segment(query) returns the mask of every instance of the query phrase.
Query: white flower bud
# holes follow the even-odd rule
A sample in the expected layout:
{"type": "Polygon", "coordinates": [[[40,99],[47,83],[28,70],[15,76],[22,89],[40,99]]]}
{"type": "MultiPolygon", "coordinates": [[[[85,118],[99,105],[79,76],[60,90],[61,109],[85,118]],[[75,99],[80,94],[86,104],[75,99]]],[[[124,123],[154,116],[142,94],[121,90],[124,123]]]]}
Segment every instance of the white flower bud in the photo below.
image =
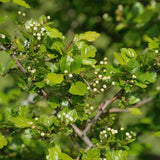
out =
{"type": "Polygon", "coordinates": [[[112,130],[110,129],[112,128],[107,128],[108,131],[112,130]]]}
{"type": "Polygon", "coordinates": [[[71,117],[68,119],[71,121],[73,121],[73,118],[71,117]]]}
{"type": "Polygon", "coordinates": [[[108,70],[104,69],[103,72],[106,72],[108,70]]]}
{"type": "Polygon", "coordinates": [[[127,131],[126,134],[126,136],[129,136],[130,135],[127,131]]]}
{"type": "Polygon", "coordinates": [[[36,35],[40,37],[42,35],[40,33],[36,33],[38,34],[36,35]]]}
{"type": "Polygon", "coordinates": [[[97,84],[100,82],[97,80],[94,82],[97,84]]]}
{"type": "Polygon", "coordinates": [[[88,85],[87,90],[90,90],[90,87],[88,85]]]}
{"type": "Polygon", "coordinates": [[[37,27],[35,27],[32,29],[36,31],[37,29],[37,27]]]}
{"type": "Polygon", "coordinates": [[[74,76],[70,73],[69,76],[71,78],[74,76]]]}
{"type": "Polygon", "coordinates": [[[122,131],[125,129],[122,127],[119,129],[122,131]]]}
{"type": "Polygon", "coordinates": [[[38,121],[38,117],[35,117],[35,120],[38,121]]]}
{"type": "Polygon", "coordinates": [[[104,60],[107,60],[107,57],[104,57],[104,60]]]}
{"type": "Polygon", "coordinates": [[[92,106],[90,106],[90,110],[94,110],[94,107],[92,106]]]}
{"type": "Polygon", "coordinates": [[[112,85],[115,85],[115,82],[113,80],[112,85]]]}
{"type": "Polygon", "coordinates": [[[93,91],[96,92],[97,90],[97,88],[94,88],[93,91]]]}
{"type": "Polygon", "coordinates": [[[107,79],[106,75],[105,78],[104,76],[102,80],[106,80],[107,79]]]}
{"type": "Polygon", "coordinates": [[[45,31],[45,28],[41,28],[41,31],[45,31]]]}
{"type": "Polygon", "coordinates": [[[100,92],[104,92],[104,89],[103,88],[99,89],[102,91],[100,92]]]}
{"type": "Polygon", "coordinates": [[[94,74],[98,74],[96,70],[94,73],[94,74]]]}
{"type": "Polygon", "coordinates": [[[103,85],[103,88],[107,88],[107,86],[105,85],[103,85]]]}
{"type": "Polygon", "coordinates": [[[107,65],[107,62],[105,60],[104,64],[107,65]]]}
{"type": "Polygon", "coordinates": [[[108,76],[107,78],[109,81],[110,77],[110,76],[108,76]]]}
{"type": "Polygon", "coordinates": [[[103,64],[105,62],[101,61],[100,60],[100,64],[103,64]]]}
{"type": "Polygon", "coordinates": [[[21,15],[21,11],[18,11],[18,14],[21,15]]]}
{"type": "Polygon", "coordinates": [[[42,137],[46,135],[45,134],[44,132],[40,132],[42,133],[40,134],[42,137]]]}
{"type": "Polygon", "coordinates": [[[48,21],[50,18],[50,16],[47,16],[48,21]]]}
{"type": "Polygon", "coordinates": [[[68,73],[68,71],[66,70],[64,70],[64,73],[68,73]]]}
{"type": "Polygon", "coordinates": [[[101,80],[102,76],[102,75],[98,75],[98,76],[101,80]]]}
{"type": "Polygon", "coordinates": [[[155,49],[155,53],[158,53],[160,51],[156,50],[155,49]]]}
{"type": "Polygon", "coordinates": [[[23,12],[22,16],[26,16],[25,12],[24,14],[23,12]]]}
{"type": "Polygon", "coordinates": [[[132,75],[132,79],[133,77],[135,80],[136,76],[137,75],[132,75]]]}

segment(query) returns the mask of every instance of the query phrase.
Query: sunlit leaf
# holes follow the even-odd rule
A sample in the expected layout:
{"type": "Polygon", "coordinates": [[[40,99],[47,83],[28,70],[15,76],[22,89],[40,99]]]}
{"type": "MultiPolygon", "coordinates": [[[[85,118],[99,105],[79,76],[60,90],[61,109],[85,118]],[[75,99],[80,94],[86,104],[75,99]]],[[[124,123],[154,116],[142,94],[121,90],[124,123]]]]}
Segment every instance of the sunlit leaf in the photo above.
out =
{"type": "Polygon", "coordinates": [[[49,85],[60,84],[63,80],[63,75],[62,74],[50,73],[47,75],[46,81],[49,85]]]}
{"type": "Polygon", "coordinates": [[[94,32],[96,31],[87,31],[89,32],[85,32],[79,40],[86,40],[90,42],[95,41],[100,35],[101,34],[94,32]]]}
{"type": "Polygon", "coordinates": [[[52,28],[48,26],[45,27],[45,28],[47,32],[47,35],[51,38],[58,38],[63,39],[63,36],[61,32],[55,28],[52,28]]]}
{"type": "Polygon", "coordinates": [[[142,113],[140,109],[138,108],[129,108],[129,110],[132,114],[137,115],[141,115],[142,113]]]}
{"type": "Polygon", "coordinates": [[[56,146],[48,149],[48,153],[49,152],[47,156],[46,157],[47,160],[59,160],[60,158],[61,150],[56,144],[56,146]]]}
{"type": "Polygon", "coordinates": [[[5,146],[7,145],[7,141],[5,137],[4,136],[0,134],[0,149],[1,149],[5,146]]]}
{"type": "Polygon", "coordinates": [[[30,7],[25,1],[21,0],[13,0],[12,2],[21,6],[25,7],[26,8],[30,8],[30,7]]]}
{"type": "Polygon", "coordinates": [[[153,133],[152,135],[156,137],[160,137],[160,131],[153,133]]]}

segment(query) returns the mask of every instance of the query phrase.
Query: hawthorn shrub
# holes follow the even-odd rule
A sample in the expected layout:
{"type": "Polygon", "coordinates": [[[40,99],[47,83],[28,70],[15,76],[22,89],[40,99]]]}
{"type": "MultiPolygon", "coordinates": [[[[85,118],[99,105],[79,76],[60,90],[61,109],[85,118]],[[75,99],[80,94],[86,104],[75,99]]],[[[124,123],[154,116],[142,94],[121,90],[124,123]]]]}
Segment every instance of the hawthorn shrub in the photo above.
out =
{"type": "MultiPolygon", "coordinates": [[[[10,36],[8,32],[0,32],[0,47],[4,54],[11,57],[10,62],[4,67],[0,66],[0,72],[2,77],[10,75],[15,79],[17,85],[17,89],[11,89],[7,95],[1,93],[0,101],[2,105],[0,109],[2,113],[0,119],[1,123],[0,130],[1,131],[0,138],[0,159],[26,159],[69,160],[73,159],[92,160],[115,160],[113,159],[123,160],[127,159],[129,148],[129,144],[136,140],[137,134],[136,129],[123,128],[119,123],[118,118],[118,113],[125,112],[129,112],[137,116],[141,114],[140,106],[157,99],[160,91],[160,87],[151,87],[157,80],[160,66],[159,39],[147,37],[148,42],[148,48],[145,53],[137,54],[132,48],[122,48],[119,53],[114,53],[116,62],[111,64],[107,62],[107,57],[98,62],[95,58],[97,50],[92,43],[101,35],[94,31],[90,31],[80,34],[73,34],[73,39],[67,43],[65,37],[58,29],[51,27],[50,16],[42,16],[37,20],[33,19],[25,20],[25,13],[18,11],[19,19],[17,23],[18,28],[14,36],[10,36]],[[96,104],[94,99],[98,99],[100,95],[108,94],[113,87],[116,87],[117,93],[108,99],[105,98],[96,104]],[[27,101],[21,101],[21,94],[28,97],[27,101]]],[[[160,136],[160,132],[155,132],[153,136],[160,136]]],[[[26,3],[21,3],[22,6],[29,7],[26,3]]],[[[2,23],[5,18],[1,18],[2,23]]]]}

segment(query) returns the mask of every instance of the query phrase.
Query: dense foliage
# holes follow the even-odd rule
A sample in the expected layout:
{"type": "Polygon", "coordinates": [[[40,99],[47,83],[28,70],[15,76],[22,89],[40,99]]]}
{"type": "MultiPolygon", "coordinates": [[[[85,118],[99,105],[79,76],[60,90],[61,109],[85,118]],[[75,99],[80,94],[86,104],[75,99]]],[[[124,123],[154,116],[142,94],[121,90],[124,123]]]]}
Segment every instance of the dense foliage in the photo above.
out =
{"type": "MultiPolygon", "coordinates": [[[[17,29],[11,37],[7,31],[0,31],[0,41],[1,55],[10,59],[7,65],[2,62],[0,66],[0,73],[2,77],[11,76],[16,81],[15,88],[9,88],[4,92],[0,92],[0,119],[1,123],[0,130],[0,159],[27,159],[68,160],[72,159],[93,160],[104,159],[111,160],[116,159],[121,160],[125,160],[130,152],[130,147],[142,130],[153,131],[152,136],[160,137],[157,113],[156,112],[159,108],[158,104],[160,89],[156,82],[159,77],[160,59],[160,40],[158,38],[148,38],[154,36],[147,34],[152,27],[147,28],[148,23],[152,22],[155,18],[154,14],[158,14],[159,5],[155,6],[148,6],[144,7],[139,1],[132,6],[126,6],[124,10],[121,4],[115,10],[116,15],[115,19],[117,24],[115,25],[109,15],[105,13],[103,16],[106,25],[112,25],[108,31],[110,34],[117,35],[119,40],[121,35],[120,31],[125,32],[125,43],[127,48],[121,48],[119,53],[114,51],[114,61],[109,61],[107,56],[102,58],[96,48],[93,42],[101,38],[101,35],[93,30],[94,28],[92,23],[87,21],[90,31],[85,31],[79,34],[69,34],[73,37],[68,40],[54,25],[49,16],[42,16],[38,19],[31,19],[27,20],[25,12],[18,11],[17,29]],[[153,105],[152,114],[142,118],[140,123],[136,124],[132,123],[126,129],[119,121],[119,113],[125,112],[136,117],[142,115],[141,106],[152,101],[153,105]],[[138,53],[133,49],[127,47],[143,48],[142,38],[149,42],[146,51],[138,53]],[[144,30],[143,37],[138,34],[140,30],[144,30]],[[131,25],[134,29],[129,29],[131,25]]],[[[22,0],[14,0],[13,3],[29,8],[30,6],[22,0]]],[[[143,147],[137,144],[137,152],[143,151],[143,147]]],[[[72,5],[78,6],[83,1],[74,1],[72,5]]],[[[0,20],[3,26],[6,17],[1,17],[0,20]]],[[[8,2],[11,0],[1,0],[1,2],[8,2]]],[[[91,6],[97,4],[96,0],[91,6]]],[[[80,8],[75,11],[80,12],[80,8]]],[[[130,121],[126,118],[125,121],[130,121]]]]}

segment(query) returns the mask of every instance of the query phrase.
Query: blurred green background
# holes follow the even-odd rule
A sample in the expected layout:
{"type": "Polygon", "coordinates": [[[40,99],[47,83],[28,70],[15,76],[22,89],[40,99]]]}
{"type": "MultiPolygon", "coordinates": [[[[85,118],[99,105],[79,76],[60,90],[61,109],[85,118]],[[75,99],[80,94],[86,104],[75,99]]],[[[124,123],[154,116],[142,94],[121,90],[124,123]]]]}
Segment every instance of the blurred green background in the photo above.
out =
{"type": "MultiPolygon", "coordinates": [[[[60,0],[25,0],[31,7],[31,9],[27,9],[10,3],[0,3],[0,16],[8,16],[7,20],[2,24],[0,26],[0,30],[8,31],[13,37],[16,30],[16,21],[18,17],[17,13],[19,10],[26,13],[26,19],[32,18],[37,19],[42,15],[50,16],[52,21],[54,22],[53,26],[59,29],[62,33],[66,35],[66,41],[69,41],[72,37],[72,33],[80,33],[91,30],[91,31],[95,31],[101,34],[100,38],[96,40],[95,45],[98,49],[96,58],[99,61],[106,56],[108,59],[109,63],[114,62],[113,52],[119,52],[120,48],[134,48],[139,55],[147,49],[147,44],[146,37],[155,37],[159,38],[160,34],[160,2],[153,0],[144,0],[142,1],[132,0],[60,0]]],[[[126,128],[137,128],[138,132],[138,136],[136,141],[130,145],[130,148],[128,160],[160,160],[160,139],[152,136],[152,133],[160,129],[160,119],[158,115],[160,114],[160,101],[154,101],[142,107],[142,116],[137,116],[126,113],[121,114],[119,119],[121,124],[126,128]]],[[[7,76],[0,79],[0,105],[4,105],[4,99],[8,100],[7,97],[11,96],[11,99],[16,99],[9,90],[16,87],[13,77],[7,76]]],[[[10,57],[5,55],[1,50],[0,55],[0,61],[5,68],[10,59],[10,57]]],[[[149,89],[156,87],[158,85],[160,80],[158,80],[156,84],[149,89]]],[[[117,89],[109,91],[113,94],[117,89]]],[[[16,94],[20,97],[19,93],[16,94]]],[[[98,100],[101,101],[102,97],[98,100]]]]}

